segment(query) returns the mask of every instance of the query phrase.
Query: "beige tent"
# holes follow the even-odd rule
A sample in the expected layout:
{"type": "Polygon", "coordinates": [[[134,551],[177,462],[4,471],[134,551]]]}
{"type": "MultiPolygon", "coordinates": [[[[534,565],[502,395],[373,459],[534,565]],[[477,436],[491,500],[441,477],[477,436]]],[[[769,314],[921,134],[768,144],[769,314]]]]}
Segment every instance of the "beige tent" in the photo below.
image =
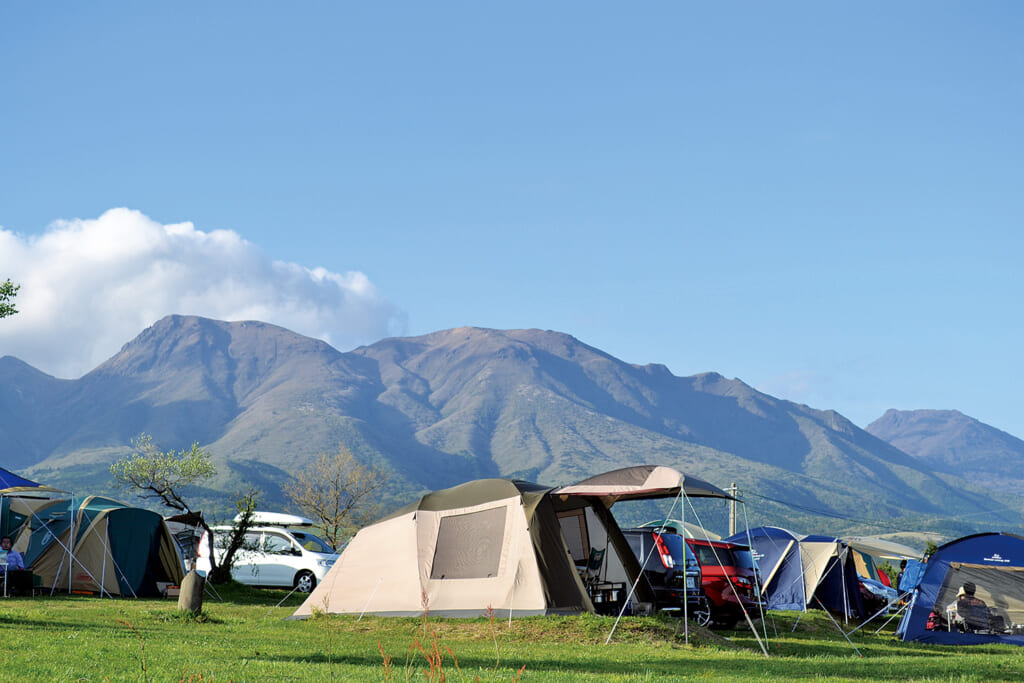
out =
{"type": "Polygon", "coordinates": [[[609,510],[617,499],[639,497],[660,497],[679,493],[685,477],[672,469],[647,466],[618,471],[619,476],[554,490],[524,481],[484,479],[425,495],[421,500],[358,532],[330,571],[292,617],[306,618],[315,612],[414,616],[425,612],[445,616],[481,616],[490,610],[508,616],[601,611],[607,604],[622,606],[632,584],[637,584],[630,604],[634,611],[646,611],[653,602],[653,593],[640,571],[640,566],[609,510]]]}

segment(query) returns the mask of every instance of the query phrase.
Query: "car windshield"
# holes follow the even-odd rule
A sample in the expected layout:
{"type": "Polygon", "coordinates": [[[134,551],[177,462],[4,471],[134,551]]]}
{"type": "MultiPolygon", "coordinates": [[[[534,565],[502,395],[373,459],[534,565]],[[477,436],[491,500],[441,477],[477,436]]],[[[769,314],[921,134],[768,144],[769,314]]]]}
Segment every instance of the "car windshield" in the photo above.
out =
{"type": "Polygon", "coordinates": [[[307,550],[314,552],[330,554],[335,554],[334,550],[327,541],[315,535],[306,532],[294,531],[290,532],[300,544],[307,550]]]}

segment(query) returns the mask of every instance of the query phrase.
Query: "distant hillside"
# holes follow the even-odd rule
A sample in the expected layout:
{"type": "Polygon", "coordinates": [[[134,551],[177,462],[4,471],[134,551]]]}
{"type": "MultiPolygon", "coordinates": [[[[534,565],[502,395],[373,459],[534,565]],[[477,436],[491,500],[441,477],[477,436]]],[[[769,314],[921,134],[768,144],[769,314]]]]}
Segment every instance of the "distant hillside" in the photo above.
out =
{"type": "MultiPolygon", "coordinates": [[[[112,358],[79,380],[55,380],[10,357],[0,360],[0,383],[6,387],[0,428],[0,463],[45,483],[92,492],[109,484],[108,463],[129,451],[130,439],[146,431],[164,448],[186,448],[196,440],[219,462],[219,478],[198,495],[222,503],[228,493],[256,484],[268,505],[283,506],[280,483],[320,452],[334,452],[342,442],[361,459],[394,471],[386,505],[399,505],[419,493],[481,477],[518,477],[549,484],[572,482],[598,472],[639,463],[667,464],[724,486],[735,480],[748,497],[751,523],[773,523],[804,531],[967,531],[977,526],[1021,527],[1020,505],[1015,499],[996,504],[982,488],[964,488],[955,479],[857,427],[838,414],[777,399],[714,373],[678,378],[661,365],[632,366],[558,331],[459,328],[413,338],[388,339],[347,353],[273,325],[255,322],[230,323],[186,316],[168,316],[141,333],[112,358]],[[881,528],[863,524],[883,519],[881,528]]],[[[704,510],[706,524],[721,527],[725,509],[719,503],[704,510]]]]}
{"type": "Polygon", "coordinates": [[[950,473],[968,481],[977,482],[998,491],[1024,495],[1024,441],[954,410],[925,410],[905,411],[889,410],[880,418],[866,427],[867,431],[920,460],[936,471],[950,473]]]}

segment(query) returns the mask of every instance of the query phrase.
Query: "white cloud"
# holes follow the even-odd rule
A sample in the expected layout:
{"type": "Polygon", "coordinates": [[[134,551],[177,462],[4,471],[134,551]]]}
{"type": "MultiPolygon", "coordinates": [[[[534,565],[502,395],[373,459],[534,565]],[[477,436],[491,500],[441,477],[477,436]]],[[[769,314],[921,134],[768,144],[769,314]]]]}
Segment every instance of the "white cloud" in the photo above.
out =
{"type": "Polygon", "coordinates": [[[308,336],[322,339],[342,350],[404,332],[404,317],[361,272],[335,273],[272,260],[259,248],[232,231],[202,232],[189,223],[162,225],[139,212],[118,207],[93,220],[57,221],[42,236],[25,238],[0,228],[0,281],[9,278],[22,287],[14,301],[19,313],[0,321],[0,355],[11,355],[57,377],[77,378],[116,353],[120,347],[163,316],[174,313],[228,320],[257,320],[276,324],[308,336]]]}

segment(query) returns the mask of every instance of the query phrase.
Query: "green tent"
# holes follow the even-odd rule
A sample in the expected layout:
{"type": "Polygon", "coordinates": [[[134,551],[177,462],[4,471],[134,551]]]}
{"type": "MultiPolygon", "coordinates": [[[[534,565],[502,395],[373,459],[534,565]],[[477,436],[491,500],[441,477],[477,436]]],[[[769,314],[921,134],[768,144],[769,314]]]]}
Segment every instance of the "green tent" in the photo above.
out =
{"type": "Polygon", "coordinates": [[[66,498],[47,502],[29,513],[14,546],[24,554],[26,564],[41,580],[42,587],[54,590],[81,591],[110,595],[142,597],[160,595],[159,583],[179,584],[184,574],[174,540],[160,515],[151,511],[126,505],[108,498],[90,496],[82,498],[66,498]]]}

